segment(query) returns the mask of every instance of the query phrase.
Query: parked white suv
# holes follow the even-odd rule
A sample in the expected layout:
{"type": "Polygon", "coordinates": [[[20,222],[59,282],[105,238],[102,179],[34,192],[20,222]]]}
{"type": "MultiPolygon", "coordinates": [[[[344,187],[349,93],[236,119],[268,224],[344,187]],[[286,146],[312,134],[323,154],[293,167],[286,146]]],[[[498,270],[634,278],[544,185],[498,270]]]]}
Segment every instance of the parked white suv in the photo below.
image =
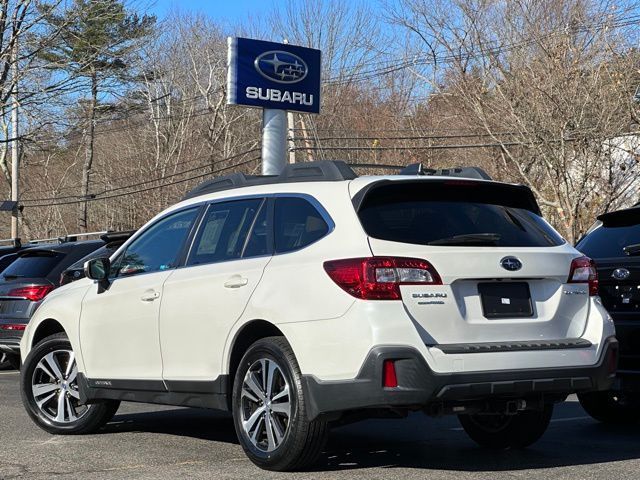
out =
{"type": "Polygon", "coordinates": [[[40,427],[55,434],[92,433],[112,418],[121,400],[232,410],[239,441],[253,463],[270,470],[302,469],[319,457],[329,425],[367,416],[398,416],[419,409],[430,415],[457,414],[465,430],[479,444],[496,448],[523,447],[535,442],[548,426],[554,404],[573,392],[609,389],[615,369],[617,344],[612,321],[598,299],[595,268],[544,221],[529,188],[487,180],[479,169],[452,170],[438,175],[357,176],[341,161],[290,165],[279,177],[252,177],[236,174],[207,182],[145,225],[109,259],[90,260],[85,267],[88,277],[53,291],[33,316],[22,339],[22,394],[27,411],[40,427]]]}

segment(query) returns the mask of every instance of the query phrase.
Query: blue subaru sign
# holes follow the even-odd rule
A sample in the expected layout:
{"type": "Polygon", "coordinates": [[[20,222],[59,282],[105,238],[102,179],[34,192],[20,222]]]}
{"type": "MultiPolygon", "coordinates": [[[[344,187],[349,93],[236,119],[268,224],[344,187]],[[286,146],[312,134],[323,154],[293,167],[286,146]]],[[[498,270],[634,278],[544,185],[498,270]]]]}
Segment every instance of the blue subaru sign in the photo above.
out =
{"type": "Polygon", "coordinates": [[[319,50],[292,45],[242,38],[228,38],[228,103],[275,109],[314,113],[319,113],[320,107],[321,51],[319,50]]]}

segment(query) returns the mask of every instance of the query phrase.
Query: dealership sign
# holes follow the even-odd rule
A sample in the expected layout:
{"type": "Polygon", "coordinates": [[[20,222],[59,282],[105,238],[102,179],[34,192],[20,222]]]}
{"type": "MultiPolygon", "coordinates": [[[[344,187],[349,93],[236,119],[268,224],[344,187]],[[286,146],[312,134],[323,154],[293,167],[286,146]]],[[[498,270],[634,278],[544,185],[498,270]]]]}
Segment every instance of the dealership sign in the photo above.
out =
{"type": "Polygon", "coordinates": [[[320,80],[321,54],[319,50],[292,45],[275,43],[244,38],[228,38],[228,103],[257,107],[313,113],[320,113],[320,80]]]}

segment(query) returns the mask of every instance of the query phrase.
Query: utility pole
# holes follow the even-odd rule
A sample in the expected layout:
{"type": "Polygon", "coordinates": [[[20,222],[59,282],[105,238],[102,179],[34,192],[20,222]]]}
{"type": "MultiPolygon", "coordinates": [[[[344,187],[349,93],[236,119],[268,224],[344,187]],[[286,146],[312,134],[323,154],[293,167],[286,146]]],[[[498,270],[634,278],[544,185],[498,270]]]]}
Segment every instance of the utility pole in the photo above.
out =
{"type": "Polygon", "coordinates": [[[295,163],[295,142],[294,138],[295,132],[295,121],[293,112],[287,112],[288,134],[288,143],[289,159],[289,163],[291,164],[295,163]]]}
{"type": "Polygon", "coordinates": [[[304,120],[304,115],[300,115],[301,129],[307,154],[307,161],[314,161],[314,155],[313,146],[309,137],[305,121],[304,120]]]}
{"type": "MultiPolygon", "coordinates": [[[[18,96],[17,92],[19,71],[17,61],[18,56],[17,39],[15,39],[11,54],[12,85],[11,106],[11,133],[12,137],[11,148],[12,165],[11,174],[11,200],[15,202],[19,201],[19,136],[18,111],[18,96]]],[[[11,225],[11,235],[13,239],[17,239],[19,235],[19,209],[17,204],[12,212],[11,225]]]]}

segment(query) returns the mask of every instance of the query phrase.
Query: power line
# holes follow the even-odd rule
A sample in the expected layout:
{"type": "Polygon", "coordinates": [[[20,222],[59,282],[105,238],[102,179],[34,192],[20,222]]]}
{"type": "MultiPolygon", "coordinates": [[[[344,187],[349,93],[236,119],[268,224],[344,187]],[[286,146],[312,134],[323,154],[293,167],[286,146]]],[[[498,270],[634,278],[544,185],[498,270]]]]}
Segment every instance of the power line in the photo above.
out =
{"type": "MultiPolygon", "coordinates": [[[[95,197],[69,201],[52,203],[32,204],[24,204],[24,207],[30,208],[34,207],[49,207],[74,204],[78,204],[88,202],[104,200],[141,193],[182,183],[193,180],[202,178],[224,171],[242,166],[257,161],[262,157],[258,156],[229,166],[224,167],[202,174],[170,182],[155,186],[123,193],[114,194],[105,196],[95,197]]],[[[133,185],[129,186],[132,187],[140,186],[141,183],[133,185]]],[[[155,181],[161,181],[161,179],[155,181]]]]}
{"type": "Polygon", "coordinates": [[[353,151],[380,151],[403,150],[431,150],[448,149],[485,148],[509,146],[515,146],[519,145],[526,146],[526,143],[518,142],[502,142],[500,143],[468,144],[440,145],[433,145],[429,146],[425,145],[416,146],[372,147],[345,147],[339,146],[335,147],[327,146],[328,147],[315,146],[295,147],[295,150],[324,150],[353,151]]]}
{"type": "MultiPolygon", "coordinates": [[[[446,139],[469,138],[476,138],[500,136],[513,136],[519,134],[515,132],[498,132],[494,134],[485,133],[450,135],[443,134],[441,135],[424,135],[402,136],[348,136],[315,137],[314,140],[322,141],[335,140],[358,141],[374,140],[383,141],[406,140],[425,140],[446,139]]],[[[293,140],[301,140],[305,137],[294,137],[293,140]]]]}
{"type": "MultiPolygon", "coordinates": [[[[497,46],[476,52],[472,52],[465,54],[455,54],[444,55],[440,57],[436,56],[417,56],[412,59],[391,60],[391,65],[388,60],[386,66],[363,71],[350,75],[342,75],[338,77],[330,78],[324,82],[325,84],[336,85],[343,85],[353,83],[357,83],[393,73],[413,67],[429,65],[440,63],[446,64],[455,61],[461,61],[470,60],[487,55],[498,55],[507,51],[532,45],[539,41],[553,36],[566,30],[553,32],[538,38],[533,38],[501,46],[497,46]]],[[[596,32],[605,28],[619,28],[640,22],[640,15],[636,15],[616,22],[594,22],[591,24],[584,24],[571,27],[571,30],[578,33],[588,31],[590,27],[595,27],[596,32]]]]}
{"type": "MultiPolygon", "coordinates": [[[[134,184],[122,186],[114,188],[106,189],[99,193],[91,194],[97,196],[116,191],[118,191],[151,183],[174,177],[195,171],[212,168],[212,165],[203,165],[173,173],[160,178],[148,180],[134,184]]],[[[38,198],[29,198],[23,200],[30,201],[41,201],[67,199],[82,199],[83,197],[79,195],[68,195],[70,196],[38,198]]],[[[239,154],[230,156],[223,159],[215,160],[217,162],[224,162],[261,150],[258,148],[254,148],[239,154]]],[[[196,161],[209,158],[210,156],[206,155],[185,163],[189,163],[196,161]]],[[[130,178],[130,175],[125,177],[120,177],[119,179],[123,179],[130,178]]],[[[76,188],[80,186],[79,184],[74,187],[64,187],[67,188],[76,188]]],[[[118,179],[114,179],[111,181],[116,181],[118,179]]]]}

